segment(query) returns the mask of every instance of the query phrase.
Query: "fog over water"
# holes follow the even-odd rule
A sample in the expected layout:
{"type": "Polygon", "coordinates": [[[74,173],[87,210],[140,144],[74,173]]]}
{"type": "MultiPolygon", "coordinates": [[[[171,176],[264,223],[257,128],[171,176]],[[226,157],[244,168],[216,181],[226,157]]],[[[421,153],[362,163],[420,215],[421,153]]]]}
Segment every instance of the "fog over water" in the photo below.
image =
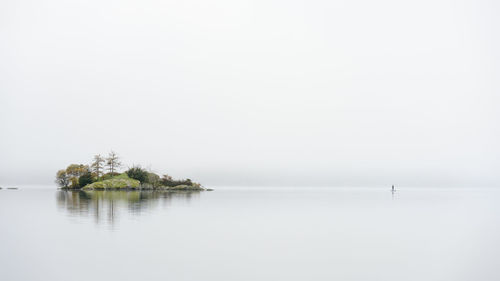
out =
{"type": "Polygon", "coordinates": [[[499,80],[500,74],[499,3],[495,1],[471,1],[426,0],[417,2],[393,1],[289,1],[275,0],[231,1],[227,0],[207,1],[122,1],[2,0],[0,7],[0,185],[52,184],[56,170],[73,163],[88,163],[96,153],[105,154],[113,149],[122,156],[125,167],[137,163],[179,178],[191,178],[209,186],[234,185],[269,185],[386,186],[393,183],[404,186],[498,186],[500,182],[499,80]]]}

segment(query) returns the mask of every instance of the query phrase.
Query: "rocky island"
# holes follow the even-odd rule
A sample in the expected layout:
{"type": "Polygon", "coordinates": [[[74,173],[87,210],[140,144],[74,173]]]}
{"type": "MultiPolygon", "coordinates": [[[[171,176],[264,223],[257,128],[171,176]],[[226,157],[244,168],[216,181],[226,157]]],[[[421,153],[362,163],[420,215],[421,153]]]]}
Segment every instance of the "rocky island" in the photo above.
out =
{"type": "Polygon", "coordinates": [[[201,184],[193,182],[189,179],[179,180],[175,180],[170,176],[165,174],[161,177],[155,173],[147,170],[137,164],[123,172],[117,172],[121,165],[118,155],[114,152],[110,152],[106,159],[100,155],[95,155],[90,165],[80,164],[71,164],[65,169],[59,170],[56,175],[56,182],[61,189],[72,190],[155,190],[178,191],[197,191],[212,190],[204,188],[201,184]]]}

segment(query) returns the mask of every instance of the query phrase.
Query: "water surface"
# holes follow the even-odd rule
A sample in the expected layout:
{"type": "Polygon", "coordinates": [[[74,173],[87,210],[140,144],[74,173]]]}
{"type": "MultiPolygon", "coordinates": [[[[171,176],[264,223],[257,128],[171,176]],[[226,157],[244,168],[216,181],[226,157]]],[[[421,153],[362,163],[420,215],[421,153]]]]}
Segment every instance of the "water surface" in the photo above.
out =
{"type": "Polygon", "coordinates": [[[500,280],[500,206],[500,190],[481,188],[474,189],[428,188],[402,189],[393,194],[388,189],[370,188],[218,188],[212,192],[177,193],[155,192],[74,192],[34,188],[15,190],[0,190],[0,280],[215,280],[399,280],[500,280]]]}

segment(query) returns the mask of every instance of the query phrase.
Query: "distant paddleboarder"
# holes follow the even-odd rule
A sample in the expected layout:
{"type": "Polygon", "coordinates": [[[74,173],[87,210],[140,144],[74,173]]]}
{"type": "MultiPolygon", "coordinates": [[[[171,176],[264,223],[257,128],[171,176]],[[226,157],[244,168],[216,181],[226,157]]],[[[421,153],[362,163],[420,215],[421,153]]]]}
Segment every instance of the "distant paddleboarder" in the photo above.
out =
{"type": "Polygon", "coordinates": [[[392,186],[392,192],[396,191],[395,190],[395,188],[393,184],[392,186]]]}

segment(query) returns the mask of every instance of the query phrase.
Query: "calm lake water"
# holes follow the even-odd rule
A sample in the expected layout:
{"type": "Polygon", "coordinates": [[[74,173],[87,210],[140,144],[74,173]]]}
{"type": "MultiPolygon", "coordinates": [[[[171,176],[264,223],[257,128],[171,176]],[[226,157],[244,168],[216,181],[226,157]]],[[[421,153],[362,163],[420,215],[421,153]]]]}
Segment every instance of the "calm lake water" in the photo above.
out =
{"type": "Polygon", "coordinates": [[[0,190],[0,281],[57,280],[215,280],[219,281],[252,280],[427,280],[500,280],[500,190],[483,188],[471,189],[438,188],[402,189],[392,194],[389,189],[369,188],[216,188],[213,192],[189,193],[136,192],[68,192],[44,188],[0,190]]]}

